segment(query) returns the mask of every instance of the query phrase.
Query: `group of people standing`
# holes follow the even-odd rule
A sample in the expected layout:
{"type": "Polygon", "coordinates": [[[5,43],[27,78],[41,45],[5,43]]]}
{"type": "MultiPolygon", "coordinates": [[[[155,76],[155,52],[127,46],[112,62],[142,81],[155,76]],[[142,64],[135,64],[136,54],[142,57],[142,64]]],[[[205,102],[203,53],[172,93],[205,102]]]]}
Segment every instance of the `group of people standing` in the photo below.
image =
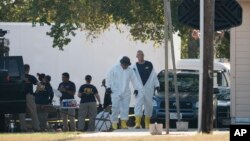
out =
{"type": "MultiPolygon", "coordinates": [[[[50,75],[41,74],[37,74],[39,82],[35,76],[29,74],[30,68],[31,67],[27,64],[24,65],[25,75],[25,89],[27,110],[29,111],[32,120],[32,131],[47,131],[47,124],[48,112],[45,107],[52,104],[52,102],[54,95],[53,89],[50,83],[51,79],[50,75]],[[37,85],[35,93],[33,89],[33,85],[37,85]]],[[[90,75],[86,75],[85,79],[86,83],[81,86],[78,92],[78,97],[81,98],[80,104],[78,112],[78,130],[83,131],[84,129],[84,125],[86,116],[89,116],[90,122],[89,121],[88,131],[95,131],[94,122],[97,113],[96,104],[96,98],[100,106],[101,104],[100,98],[96,87],[91,84],[92,77],[90,75]]],[[[65,72],[66,73],[62,73],[62,82],[59,84],[58,89],[62,94],[60,98],[60,103],[65,99],[73,99],[76,92],[76,88],[74,82],[70,81],[70,77],[69,73],[65,72]]],[[[60,109],[61,116],[63,120],[63,131],[76,131],[75,116],[75,109],[68,108],[70,109],[60,109]],[[70,121],[70,129],[68,126],[68,118],[70,121]]],[[[25,121],[26,117],[25,113],[19,114],[20,124],[20,128],[22,132],[28,132],[25,121]]]]}
{"type": "Polygon", "coordinates": [[[112,106],[112,112],[111,116],[112,126],[113,129],[117,129],[118,125],[117,126],[118,120],[118,116],[120,113],[121,124],[121,128],[126,129],[128,128],[127,124],[129,109],[129,105],[131,97],[131,92],[129,86],[130,81],[132,82],[134,89],[135,89],[133,93],[135,96],[135,106],[134,110],[135,116],[135,128],[141,128],[141,121],[143,114],[144,109],[145,121],[145,128],[149,128],[150,120],[152,115],[153,105],[152,106],[153,100],[153,95],[155,90],[159,91],[159,82],[155,71],[151,62],[144,60],[144,55],[143,51],[139,50],[136,56],[138,60],[132,67],[130,67],[131,63],[129,57],[125,56],[121,59],[119,64],[113,67],[108,74],[106,82],[107,84],[107,94],[111,94],[112,106]]]}
{"type": "MultiPolygon", "coordinates": [[[[86,75],[85,78],[85,84],[81,85],[78,92],[78,97],[81,99],[78,111],[78,131],[84,131],[85,127],[85,120],[88,115],[88,119],[89,117],[88,131],[94,131],[95,129],[95,118],[97,114],[97,100],[99,104],[99,107],[101,107],[101,103],[100,96],[99,96],[97,88],[93,85],[91,83],[92,79],[92,75],[86,75]]],[[[68,79],[70,78],[70,77],[68,73],[63,73],[62,76],[62,82],[59,84],[58,89],[62,94],[60,98],[60,102],[61,102],[65,99],[74,99],[74,96],[76,92],[76,88],[74,83],[68,79]]],[[[63,119],[63,131],[74,131],[76,130],[75,117],[75,109],[68,108],[70,109],[62,109],[61,111],[61,115],[63,119]],[[70,121],[70,130],[68,127],[68,117],[70,121]]]]}
{"type": "MultiPolygon", "coordinates": [[[[131,97],[131,92],[129,86],[131,81],[134,88],[135,104],[134,113],[135,111],[135,128],[141,128],[141,121],[144,110],[145,120],[145,128],[149,128],[150,120],[152,114],[153,104],[153,95],[155,90],[159,91],[159,82],[155,71],[151,62],[144,60],[144,55],[143,51],[139,50],[136,56],[138,60],[132,67],[130,60],[127,56],[122,57],[119,64],[115,65],[108,73],[106,80],[103,80],[103,85],[106,89],[104,101],[104,109],[111,104],[111,120],[113,129],[118,129],[118,117],[120,114],[121,128],[126,129],[128,128],[127,123],[129,111],[129,105],[131,97]]],[[[24,67],[25,71],[25,88],[27,107],[30,113],[32,120],[32,126],[34,131],[41,131],[46,130],[46,126],[48,114],[43,108],[44,105],[48,105],[52,103],[53,95],[53,90],[50,84],[51,76],[43,74],[38,74],[39,81],[33,76],[29,74],[30,67],[26,64],[24,67]],[[33,85],[37,85],[37,89],[33,93],[33,85]]],[[[97,114],[97,100],[100,108],[102,107],[100,97],[97,88],[91,84],[92,77],[86,74],[85,79],[86,83],[81,86],[78,92],[78,97],[81,98],[78,113],[78,130],[83,132],[85,124],[85,119],[88,115],[89,118],[88,131],[95,131],[95,118],[97,114]]],[[[70,75],[66,72],[62,74],[62,82],[59,84],[58,89],[62,94],[60,98],[61,103],[65,99],[73,99],[76,92],[75,84],[70,79],[70,75]]],[[[63,119],[63,131],[76,131],[75,118],[75,109],[61,109],[61,116],[63,119]],[[68,117],[70,121],[70,130],[68,127],[68,117]]],[[[25,122],[25,114],[19,114],[21,128],[22,132],[27,130],[25,122]]]]}
{"type": "MultiPolygon", "coordinates": [[[[48,112],[44,109],[44,105],[48,105],[53,103],[52,102],[54,95],[52,87],[50,83],[51,79],[52,78],[48,75],[42,74],[37,74],[38,76],[39,82],[35,76],[29,74],[30,68],[31,67],[27,64],[24,65],[25,77],[25,87],[24,91],[26,95],[26,101],[27,109],[29,112],[32,119],[31,122],[32,122],[32,126],[34,131],[46,131],[48,112]],[[33,85],[37,85],[36,91],[34,93],[33,89],[33,85]]],[[[19,113],[20,125],[21,131],[26,132],[27,130],[26,124],[25,119],[26,121],[26,117],[25,113],[21,113],[20,115],[19,113]]]]}

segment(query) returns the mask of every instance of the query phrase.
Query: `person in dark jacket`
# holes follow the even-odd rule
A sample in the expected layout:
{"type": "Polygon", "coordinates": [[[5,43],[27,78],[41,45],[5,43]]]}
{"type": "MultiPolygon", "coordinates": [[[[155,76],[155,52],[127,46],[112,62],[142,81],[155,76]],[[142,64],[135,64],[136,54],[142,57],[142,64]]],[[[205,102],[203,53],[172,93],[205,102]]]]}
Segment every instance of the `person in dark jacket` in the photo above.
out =
{"type": "Polygon", "coordinates": [[[37,109],[38,118],[40,122],[40,127],[42,131],[46,131],[47,127],[48,110],[47,112],[45,108],[48,105],[52,104],[52,101],[54,96],[53,89],[50,83],[51,79],[52,78],[48,75],[45,76],[45,74],[38,74],[38,75],[41,85],[37,87],[37,89],[35,95],[35,101],[37,109]]]}
{"type": "MultiPolygon", "coordinates": [[[[34,98],[33,85],[41,86],[40,85],[40,84],[36,78],[35,76],[29,74],[30,70],[30,66],[27,64],[24,65],[25,77],[25,88],[26,100],[27,110],[29,111],[32,121],[32,128],[34,132],[40,131],[39,121],[38,119],[36,106],[34,98]]],[[[26,125],[26,113],[20,113],[19,116],[20,124],[20,128],[21,132],[26,132],[28,131],[26,125]]]]}
{"type": "Polygon", "coordinates": [[[112,104],[111,98],[111,94],[106,92],[107,86],[106,85],[106,81],[107,80],[103,79],[102,84],[101,86],[105,88],[104,102],[103,107],[105,109],[109,106],[113,105],[112,104]]]}
{"type": "Polygon", "coordinates": [[[85,79],[86,83],[87,84],[82,85],[79,90],[78,97],[81,98],[79,111],[78,112],[78,130],[83,132],[85,123],[85,119],[88,115],[89,118],[88,131],[94,131],[95,129],[95,118],[97,114],[97,106],[96,99],[98,102],[100,107],[101,107],[101,103],[97,88],[93,85],[91,83],[92,78],[90,75],[86,75],[85,79]]]}

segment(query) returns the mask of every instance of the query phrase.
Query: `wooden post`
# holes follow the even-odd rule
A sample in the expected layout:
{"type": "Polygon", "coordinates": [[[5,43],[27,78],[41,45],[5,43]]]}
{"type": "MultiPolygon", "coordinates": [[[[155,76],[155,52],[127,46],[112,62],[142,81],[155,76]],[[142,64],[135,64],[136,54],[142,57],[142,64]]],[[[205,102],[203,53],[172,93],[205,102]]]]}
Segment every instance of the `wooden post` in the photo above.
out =
{"type": "Polygon", "coordinates": [[[203,63],[204,53],[203,55],[204,47],[204,1],[206,0],[200,0],[200,41],[199,45],[200,49],[200,57],[199,61],[200,60],[199,77],[199,98],[198,119],[198,131],[199,133],[203,130],[201,130],[202,118],[202,102],[203,86],[203,63]]]}
{"type": "Polygon", "coordinates": [[[173,32],[172,21],[171,8],[171,4],[170,0],[168,0],[167,3],[167,12],[169,32],[170,41],[171,45],[171,50],[172,60],[173,68],[174,84],[176,85],[174,85],[176,97],[176,103],[177,117],[177,121],[178,123],[181,119],[180,118],[180,104],[179,95],[177,81],[176,63],[175,54],[174,47],[173,32]]]}
{"type": "Polygon", "coordinates": [[[203,81],[202,108],[202,132],[206,133],[210,133],[212,131],[213,127],[213,62],[213,58],[214,50],[213,52],[214,28],[214,10],[215,0],[205,0],[204,3],[204,50],[203,67],[204,73],[203,77],[203,81]]]}
{"type": "Polygon", "coordinates": [[[165,79],[164,77],[165,81],[165,120],[166,134],[169,134],[169,93],[168,89],[169,91],[168,80],[168,45],[169,39],[168,41],[169,37],[168,34],[169,30],[167,15],[167,6],[168,0],[164,0],[164,27],[165,25],[164,30],[164,32],[165,46],[164,45],[165,49],[165,79]]]}

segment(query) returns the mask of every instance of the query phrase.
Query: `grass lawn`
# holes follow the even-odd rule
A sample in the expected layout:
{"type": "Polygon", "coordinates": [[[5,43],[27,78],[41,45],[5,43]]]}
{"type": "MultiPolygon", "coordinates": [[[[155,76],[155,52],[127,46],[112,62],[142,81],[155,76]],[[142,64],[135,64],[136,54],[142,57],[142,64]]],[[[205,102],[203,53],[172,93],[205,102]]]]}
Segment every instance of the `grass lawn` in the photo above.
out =
{"type": "Polygon", "coordinates": [[[200,134],[194,135],[167,135],[147,136],[126,137],[122,136],[122,137],[94,137],[81,137],[80,134],[85,134],[83,133],[76,132],[62,133],[57,133],[53,132],[55,133],[39,133],[19,134],[0,134],[0,141],[82,141],[80,140],[87,141],[229,141],[229,133],[217,134],[206,134],[198,135],[200,134]]]}
{"type": "Polygon", "coordinates": [[[0,141],[63,141],[74,140],[78,138],[79,138],[78,135],[80,133],[75,132],[71,133],[59,133],[54,132],[50,133],[13,133],[15,134],[8,133],[4,134],[0,134],[0,141]]]}

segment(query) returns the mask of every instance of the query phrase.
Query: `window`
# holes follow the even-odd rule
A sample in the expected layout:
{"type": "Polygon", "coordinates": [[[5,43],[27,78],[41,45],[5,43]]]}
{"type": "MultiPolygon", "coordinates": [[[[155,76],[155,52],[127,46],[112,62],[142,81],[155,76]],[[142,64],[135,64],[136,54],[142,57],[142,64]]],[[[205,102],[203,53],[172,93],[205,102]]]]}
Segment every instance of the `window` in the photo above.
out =
{"type": "Polygon", "coordinates": [[[215,71],[214,74],[213,79],[214,83],[214,87],[228,87],[228,83],[226,79],[225,75],[223,71],[215,71]]]}
{"type": "MultiPolygon", "coordinates": [[[[199,85],[199,75],[195,73],[177,73],[177,79],[178,91],[181,92],[186,92],[197,93],[198,95],[199,85]]],[[[164,92],[165,90],[165,84],[164,75],[164,71],[162,71],[158,76],[158,77],[160,84],[160,92],[164,92]]],[[[173,92],[175,91],[174,78],[172,73],[170,71],[169,74],[169,92],[173,92]]]]}
{"type": "Polygon", "coordinates": [[[2,70],[7,71],[10,77],[10,78],[17,79],[21,79],[21,73],[24,71],[20,69],[23,69],[23,65],[19,58],[12,57],[8,58],[10,57],[5,57],[7,58],[0,59],[0,70],[2,70]]]}

